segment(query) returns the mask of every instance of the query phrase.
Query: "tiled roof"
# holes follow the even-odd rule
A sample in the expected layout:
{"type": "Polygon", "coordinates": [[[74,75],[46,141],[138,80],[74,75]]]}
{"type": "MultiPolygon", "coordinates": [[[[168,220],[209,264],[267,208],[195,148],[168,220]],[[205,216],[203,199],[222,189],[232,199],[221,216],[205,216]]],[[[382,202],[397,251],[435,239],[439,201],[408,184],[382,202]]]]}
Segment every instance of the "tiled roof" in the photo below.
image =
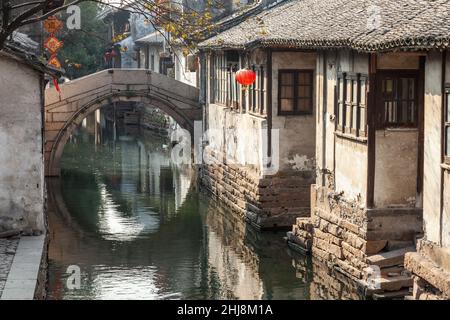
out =
{"type": "Polygon", "coordinates": [[[165,31],[156,31],[152,33],[145,36],[141,38],[136,40],[135,42],[139,44],[157,44],[161,45],[164,41],[164,36],[161,34],[165,31]]]}
{"type": "Polygon", "coordinates": [[[6,56],[21,62],[42,73],[57,77],[59,77],[64,74],[65,70],[61,69],[56,69],[48,65],[41,59],[34,54],[26,51],[21,47],[16,46],[15,44],[10,42],[6,42],[4,46],[0,52],[0,56],[6,56]]]}
{"type": "Polygon", "coordinates": [[[199,44],[200,49],[215,48],[219,49],[246,48],[255,46],[289,48],[319,49],[324,48],[351,48],[362,51],[374,51],[400,49],[413,49],[450,48],[450,0],[294,0],[290,0],[266,10],[215,36],[199,44]]]}

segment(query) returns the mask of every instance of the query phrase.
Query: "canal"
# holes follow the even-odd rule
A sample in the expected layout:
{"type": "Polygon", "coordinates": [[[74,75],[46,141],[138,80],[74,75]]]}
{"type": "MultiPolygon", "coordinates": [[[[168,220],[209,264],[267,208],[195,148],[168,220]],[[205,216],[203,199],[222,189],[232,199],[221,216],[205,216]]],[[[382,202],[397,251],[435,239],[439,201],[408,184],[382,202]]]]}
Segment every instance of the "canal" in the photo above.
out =
{"type": "Polygon", "coordinates": [[[48,201],[49,244],[48,251],[48,299],[356,299],[358,295],[323,266],[291,251],[283,240],[284,233],[258,233],[198,189],[192,168],[178,167],[171,162],[169,141],[148,131],[136,129],[132,130],[122,128],[116,136],[103,129],[100,139],[82,127],[66,145],[61,164],[62,178],[49,180],[48,201]],[[80,270],[79,286],[74,287],[72,273],[75,268],[80,270]]]}

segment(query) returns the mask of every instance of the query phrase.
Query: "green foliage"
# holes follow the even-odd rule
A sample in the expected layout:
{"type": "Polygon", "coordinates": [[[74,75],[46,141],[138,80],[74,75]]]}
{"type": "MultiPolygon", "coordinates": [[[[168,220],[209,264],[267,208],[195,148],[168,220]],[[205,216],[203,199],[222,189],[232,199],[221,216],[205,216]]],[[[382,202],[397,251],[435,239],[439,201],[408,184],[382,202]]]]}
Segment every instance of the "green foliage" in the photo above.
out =
{"type": "Polygon", "coordinates": [[[99,71],[104,68],[103,56],[105,47],[108,43],[108,27],[103,21],[96,18],[100,9],[97,3],[93,2],[86,2],[79,4],[81,9],[81,30],[68,30],[65,28],[59,33],[59,39],[65,43],[58,56],[67,72],[68,76],[72,79],[81,77],[99,71]]]}

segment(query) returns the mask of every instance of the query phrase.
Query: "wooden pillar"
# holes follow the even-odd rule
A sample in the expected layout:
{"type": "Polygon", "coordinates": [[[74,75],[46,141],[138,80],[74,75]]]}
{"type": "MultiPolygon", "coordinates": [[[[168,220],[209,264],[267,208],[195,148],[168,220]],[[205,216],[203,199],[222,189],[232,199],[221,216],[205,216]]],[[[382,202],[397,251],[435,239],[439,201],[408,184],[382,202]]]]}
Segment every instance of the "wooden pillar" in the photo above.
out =
{"type": "Polygon", "coordinates": [[[367,147],[368,156],[367,175],[367,190],[366,207],[370,208],[374,207],[374,198],[375,176],[375,172],[376,132],[376,121],[377,117],[376,110],[376,102],[377,83],[376,79],[377,63],[377,57],[376,53],[372,53],[369,57],[369,96],[367,108],[367,130],[368,134],[367,147]]]}
{"type": "Polygon", "coordinates": [[[272,85],[273,81],[272,76],[272,50],[268,48],[267,53],[267,106],[266,104],[267,111],[266,109],[267,115],[267,121],[268,138],[267,140],[268,144],[267,155],[269,159],[272,155],[272,131],[271,133],[272,127],[272,85]]]}

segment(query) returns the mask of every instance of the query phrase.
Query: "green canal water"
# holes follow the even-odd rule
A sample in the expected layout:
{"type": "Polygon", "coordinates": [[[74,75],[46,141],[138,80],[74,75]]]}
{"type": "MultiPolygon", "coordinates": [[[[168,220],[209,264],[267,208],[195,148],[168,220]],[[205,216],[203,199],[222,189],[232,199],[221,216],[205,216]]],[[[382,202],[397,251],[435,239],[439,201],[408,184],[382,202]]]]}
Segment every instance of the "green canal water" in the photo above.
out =
{"type": "Polygon", "coordinates": [[[95,145],[93,136],[80,130],[66,146],[63,157],[61,178],[49,180],[48,217],[50,233],[47,299],[293,299],[342,298],[343,289],[334,297],[330,283],[314,282],[313,265],[310,260],[289,250],[283,239],[284,233],[258,233],[199,190],[192,171],[188,168],[177,167],[171,161],[168,141],[152,134],[139,132],[123,133],[115,139],[103,132],[102,143],[95,145]],[[80,270],[78,283],[76,270],[80,270]]]}

